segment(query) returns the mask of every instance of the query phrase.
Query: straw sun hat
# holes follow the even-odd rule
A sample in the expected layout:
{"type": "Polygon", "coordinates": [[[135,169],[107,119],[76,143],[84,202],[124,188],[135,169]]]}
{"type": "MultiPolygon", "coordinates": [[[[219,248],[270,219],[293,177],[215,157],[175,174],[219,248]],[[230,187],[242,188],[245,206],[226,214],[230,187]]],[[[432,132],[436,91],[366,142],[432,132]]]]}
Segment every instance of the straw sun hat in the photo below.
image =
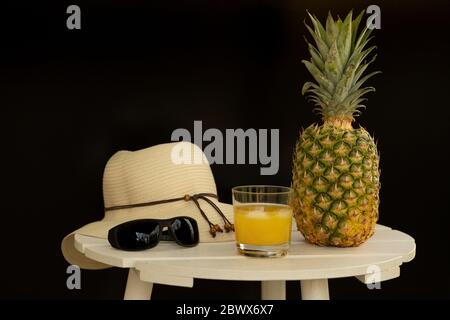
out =
{"type": "Polygon", "coordinates": [[[71,233],[64,238],[61,245],[63,255],[68,262],[86,269],[101,269],[110,267],[87,258],[74,247],[74,235],[78,234],[106,239],[109,229],[125,221],[146,218],[164,219],[182,215],[193,217],[198,223],[200,242],[234,241],[234,232],[218,232],[214,238],[210,233],[210,225],[202,215],[196,203],[198,203],[203,211],[212,223],[220,225],[223,230],[224,220],[214,207],[215,204],[232,224],[232,205],[221,203],[213,195],[217,194],[215,182],[209,165],[203,152],[196,145],[186,142],[176,142],[156,146],[132,152],[128,151],[119,151],[112,156],[106,165],[103,177],[103,194],[105,213],[103,220],[88,224],[71,233]],[[207,200],[200,198],[194,202],[191,196],[208,193],[207,200]],[[161,203],[154,203],[171,199],[175,201],[161,203]]]}

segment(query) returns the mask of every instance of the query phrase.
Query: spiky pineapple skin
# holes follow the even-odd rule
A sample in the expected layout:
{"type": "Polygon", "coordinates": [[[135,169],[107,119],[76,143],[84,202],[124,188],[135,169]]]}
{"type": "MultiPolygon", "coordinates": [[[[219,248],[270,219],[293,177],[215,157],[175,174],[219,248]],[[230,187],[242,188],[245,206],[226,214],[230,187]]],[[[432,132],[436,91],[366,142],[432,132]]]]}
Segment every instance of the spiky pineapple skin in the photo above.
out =
{"type": "Polygon", "coordinates": [[[293,163],[293,177],[292,186],[294,193],[292,204],[298,229],[303,235],[307,241],[317,245],[326,246],[351,247],[360,245],[373,235],[378,216],[380,182],[379,181],[379,157],[374,140],[364,128],[352,129],[323,125],[312,125],[303,131],[296,145],[293,163]]]}

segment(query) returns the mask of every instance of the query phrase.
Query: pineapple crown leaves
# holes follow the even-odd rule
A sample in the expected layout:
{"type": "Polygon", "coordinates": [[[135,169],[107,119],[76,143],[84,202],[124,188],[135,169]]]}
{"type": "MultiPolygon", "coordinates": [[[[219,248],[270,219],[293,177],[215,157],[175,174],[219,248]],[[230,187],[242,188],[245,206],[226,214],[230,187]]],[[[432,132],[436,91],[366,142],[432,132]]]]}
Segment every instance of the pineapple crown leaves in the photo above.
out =
{"type": "Polygon", "coordinates": [[[366,58],[377,46],[366,47],[372,38],[369,34],[373,31],[366,26],[358,35],[358,28],[365,12],[363,11],[353,20],[351,10],[343,22],[339,17],[335,21],[329,12],[324,28],[318,18],[308,12],[312,25],[305,24],[314,41],[315,45],[306,40],[311,57],[310,61],[302,60],[316,82],[307,82],[303,85],[302,94],[307,96],[310,101],[314,102],[316,106],[314,110],[319,112],[325,120],[332,118],[348,119],[352,121],[354,116],[360,113],[360,109],[366,107],[360,103],[366,100],[363,95],[376,89],[372,87],[361,87],[366,81],[381,71],[376,71],[363,76],[366,69],[375,59],[376,55],[366,62],[366,58]]]}

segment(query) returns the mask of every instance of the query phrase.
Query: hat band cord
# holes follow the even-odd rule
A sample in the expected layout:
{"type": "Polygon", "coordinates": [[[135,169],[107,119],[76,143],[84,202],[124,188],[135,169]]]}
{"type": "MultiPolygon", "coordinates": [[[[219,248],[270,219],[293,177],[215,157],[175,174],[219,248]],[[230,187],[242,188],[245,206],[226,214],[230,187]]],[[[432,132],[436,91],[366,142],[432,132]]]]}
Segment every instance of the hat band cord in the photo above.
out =
{"type": "Polygon", "coordinates": [[[187,201],[193,201],[196,206],[199,210],[204,219],[207,221],[210,228],[209,233],[214,237],[216,236],[216,232],[223,232],[222,228],[217,224],[214,225],[208,218],[205,212],[201,208],[198,199],[202,199],[206,202],[217,211],[224,221],[225,223],[224,227],[226,232],[234,231],[234,225],[228,220],[224,214],[217,205],[213,202],[207,197],[218,199],[218,195],[211,193],[197,193],[199,194],[189,195],[187,194],[182,197],[180,197],[169,199],[153,201],[127,205],[121,205],[109,207],[105,208],[105,211],[109,211],[125,209],[158,205],[163,204],[180,201],[182,200],[187,201]]]}

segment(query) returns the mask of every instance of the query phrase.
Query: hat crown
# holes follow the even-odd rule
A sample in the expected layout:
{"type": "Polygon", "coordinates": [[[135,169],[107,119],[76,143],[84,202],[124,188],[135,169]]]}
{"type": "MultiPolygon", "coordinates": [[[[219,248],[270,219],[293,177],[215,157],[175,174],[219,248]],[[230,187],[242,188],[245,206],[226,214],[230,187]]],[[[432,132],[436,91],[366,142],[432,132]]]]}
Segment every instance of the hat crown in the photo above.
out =
{"type": "Polygon", "coordinates": [[[125,205],[176,198],[186,194],[205,193],[217,193],[216,185],[209,165],[201,149],[194,144],[187,142],[176,142],[159,145],[136,151],[119,151],[110,158],[105,168],[103,178],[103,194],[105,208],[114,206],[125,205]],[[173,157],[184,156],[182,163],[173,157]]]}

